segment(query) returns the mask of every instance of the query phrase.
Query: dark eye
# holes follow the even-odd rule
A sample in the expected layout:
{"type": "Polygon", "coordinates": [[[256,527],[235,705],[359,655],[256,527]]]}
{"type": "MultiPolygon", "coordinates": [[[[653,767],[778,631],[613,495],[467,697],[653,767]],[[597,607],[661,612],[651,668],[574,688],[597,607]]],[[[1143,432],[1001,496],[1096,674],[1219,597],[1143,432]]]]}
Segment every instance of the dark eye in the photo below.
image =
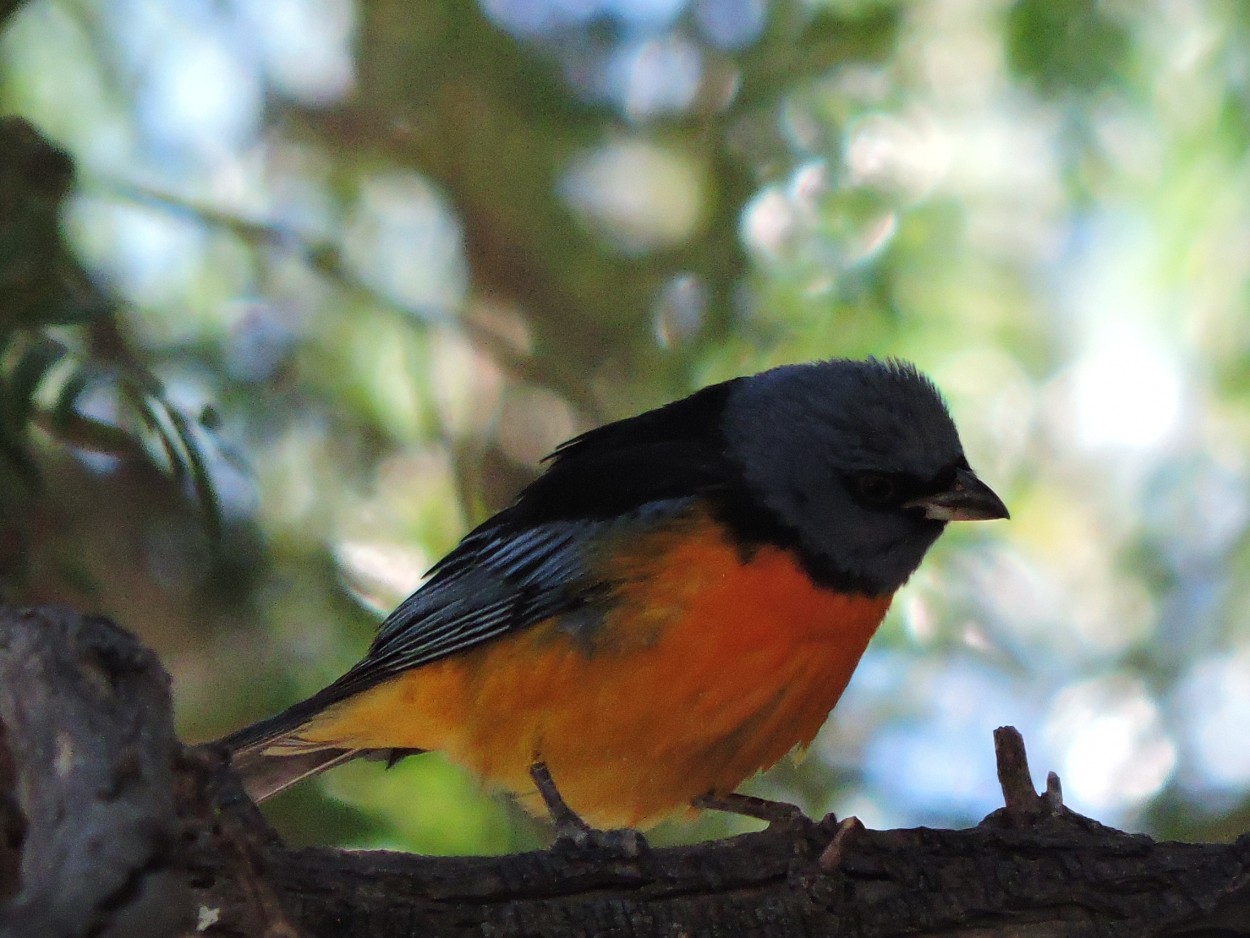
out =
{"type": "Polygon", "coordinates": [[[852,478],[852,489],[859,499],[870,505],[877,506],[883,506],[895,501],[899,493],[898,483],[888,475],[880,473],[863,473],[852,478]]]}

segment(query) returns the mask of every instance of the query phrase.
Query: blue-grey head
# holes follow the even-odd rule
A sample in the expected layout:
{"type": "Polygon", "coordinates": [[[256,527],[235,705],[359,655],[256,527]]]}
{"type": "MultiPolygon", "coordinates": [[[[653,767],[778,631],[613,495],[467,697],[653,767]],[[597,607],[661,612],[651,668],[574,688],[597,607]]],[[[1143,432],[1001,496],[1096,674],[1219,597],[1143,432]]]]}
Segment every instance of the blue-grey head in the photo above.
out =
{"type": "Polygon", "coordinates": [[[722,426],[730,457],[738,464],[747,490],[762,509],[789,533],[811,570],[826,580],[873,594],[891,593],[907,580],[949,521],[1008,518],[1005,504],[970,469],[955,426],[937,388],[912,365],[896,361],[837,359],[774,369],[737,382],[725,406],[722,426]]]}

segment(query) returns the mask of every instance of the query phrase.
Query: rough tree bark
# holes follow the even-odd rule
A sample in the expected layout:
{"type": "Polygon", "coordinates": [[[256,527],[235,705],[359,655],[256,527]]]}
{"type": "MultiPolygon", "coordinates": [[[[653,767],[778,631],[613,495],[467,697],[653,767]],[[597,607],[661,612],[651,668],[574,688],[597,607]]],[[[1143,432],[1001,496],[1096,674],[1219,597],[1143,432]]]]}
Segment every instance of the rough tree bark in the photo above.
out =
{"type": "Polygon", "coordinates": [[[1040,797],[1033,789],[1019,736],[1008,728],[995,735],[1006,806],[972,829],[867,831],[854,820],[825,820],[693,846],[622,855],[566,847],[500,858],[433,858],[384,852],[286,848],[245,797],[218,751],[183,748],[171,731],[167,677],[154,656],[117,625],[60,609],[0,609],[0,936],[255,936],[542,935],[696,935],[1189,936],[1250,936],[1250,834],[1231,844],[1162,844],[1104,827],[1063,807],[1056,778],[1040,797]]]}

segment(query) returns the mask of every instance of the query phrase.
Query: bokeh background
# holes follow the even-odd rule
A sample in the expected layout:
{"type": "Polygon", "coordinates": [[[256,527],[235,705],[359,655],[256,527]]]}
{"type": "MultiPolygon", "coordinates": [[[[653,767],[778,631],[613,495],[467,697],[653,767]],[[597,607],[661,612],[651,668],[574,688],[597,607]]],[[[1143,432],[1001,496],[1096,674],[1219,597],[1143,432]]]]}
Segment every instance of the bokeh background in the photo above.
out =
{"type": "MultiPolygon", "coordinates": [[[[209,739],[320,688],[361,654],[378,619],[469,526],[506,503],[556,443],[580,430],[769,365],[828,356],[897,355],[917,361],[946,391],[974,466],[1011,504],[1011,522],[951,531],[903,593],[809,757],[752,782],[751,791],[883,825],[968,825],[998,806],[990,730],[1008,722],[1023,730],[1036,771],[1059,771],[1069,805],[1115,826],[1183,839],[1230,838],[1250,827],[1250,162],[1250,6],[1235,1],[931,0],[8,0],[0,4],[0,112],[23,117],[64,154],[43,154],[31,128],[7,121],[0,143],[0,576],[7,599],[62,602],[111,615],[156,647],[172,674],[179,728],[187,740],[209,739]]],[[[541,844],[544,830],[433,755],[396,766],[352,765],[276,799],[269,814],[292,841],[497,853],[541,844]]],[[[660,843],[724,834],[749,823],[713,816],[660,829],[660,843]]]]}

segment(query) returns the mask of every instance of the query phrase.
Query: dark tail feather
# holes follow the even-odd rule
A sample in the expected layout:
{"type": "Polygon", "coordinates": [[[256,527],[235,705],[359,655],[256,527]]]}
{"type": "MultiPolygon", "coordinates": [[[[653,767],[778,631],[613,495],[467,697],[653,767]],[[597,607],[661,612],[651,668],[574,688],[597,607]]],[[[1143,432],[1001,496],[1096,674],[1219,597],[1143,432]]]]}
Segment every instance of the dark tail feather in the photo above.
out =
{"type": "Polygon", "coordinates": [[[218,741],[231,751],[231,764],[238,774],[248,795],[258,804],[301,780],[354,758],[360,752],[354,749],[314,744],[300,740],[300,731],[321,708],[310,706],[311,701],[304,701],[278,714],[243,728],[218,741]]]}
{"type": "Polygon", "coordinates": [[[308,742],[300,737],[300,733],[313,717],[323,709],[318,695],[274,716],[255,723],[223,738],[218,742],[231,750],[231,764],[241,778],[245,790],[255,803],[259,803],[304,779],[359,757],[386,759],[388,768],[407,755],[419,753],[420,749],[356,749],[308,742]]]}
{"type": "Polygon", "coordinates": [[[231,763],[241,778],[245,791],[254,802],[259,803],[304,779],[351,760],[363,754],[363,750],[328,748],[294,753],[289,755],[267,753],[257,749],[239,751],[232,756],[231,763]]]}

